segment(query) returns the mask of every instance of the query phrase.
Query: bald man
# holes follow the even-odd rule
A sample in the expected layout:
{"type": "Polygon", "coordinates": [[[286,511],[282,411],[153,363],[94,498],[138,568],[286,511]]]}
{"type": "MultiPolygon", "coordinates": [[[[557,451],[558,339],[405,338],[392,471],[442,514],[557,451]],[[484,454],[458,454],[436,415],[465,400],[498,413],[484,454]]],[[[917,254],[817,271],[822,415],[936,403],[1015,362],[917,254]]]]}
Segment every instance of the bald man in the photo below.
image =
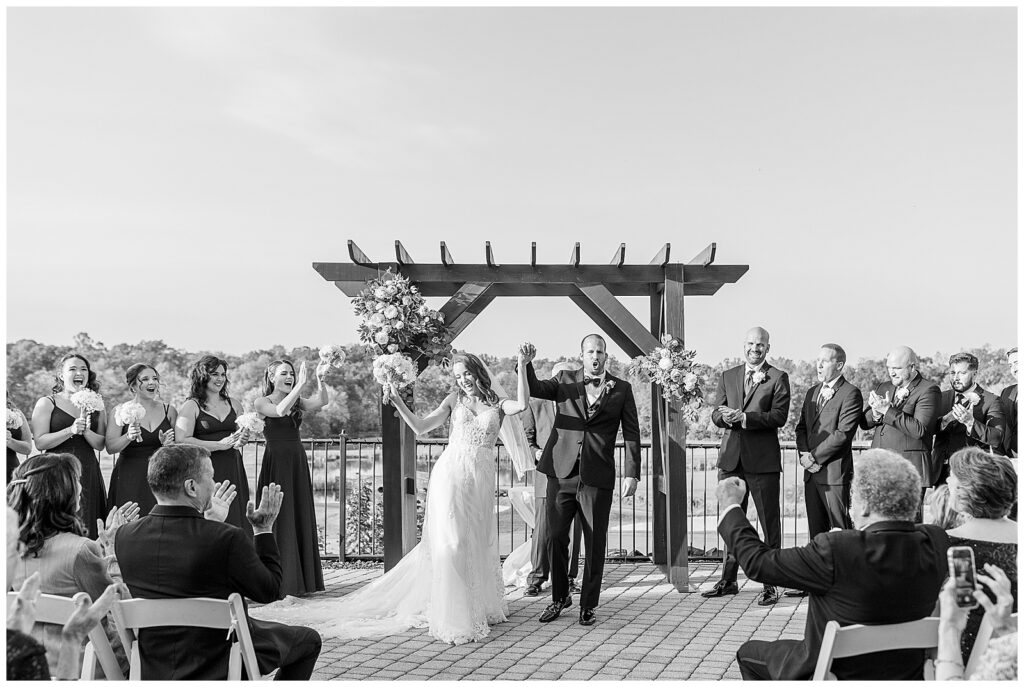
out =
{"type": "Polygon", "coordinates": [[[897,452],[913,464],[922,478],[921,500],[916,521],[921,523],[923,499],[926,488],[933,485],[941,474],[941,465],[934,463],[932,451],[933,438],[938,424],[941,393],[938,386],[920,375],[917,354],[908,346],[898,346],[887,355],[886,364],[889,380],[881,383],[869,395],[860,426],[864,429],[875,429],[870,448],[884,448],[897,452]]]}
{"type": "MultiPolygon", "coordinates": [[[[765,544],[774,549],[781,548],[780,479],[782,468],[778,431],[787,423],[790,401],[790,388],[788,374],[768,364],[766,360],[770,345],[768,331],[755,326],[746,333],[743,346],[745,363],[725,371],[720,378],[712,419],[715,425],[725,430],[720,447],[718,461],[719,481],[736,476],[746,484],[741,506],[746,513],[748,497],[752,497],[765,535],[765,544]]],[[[723,566],[722,577],[712,589],[701,594],[708,598],[738,593],[737,575],[739,566],[736,558],[728,551],[723,566]]],[[[780,596],[773,585],[765,584],[757,599],[758,605],[767,606],[775,604],[780,596]]]]}

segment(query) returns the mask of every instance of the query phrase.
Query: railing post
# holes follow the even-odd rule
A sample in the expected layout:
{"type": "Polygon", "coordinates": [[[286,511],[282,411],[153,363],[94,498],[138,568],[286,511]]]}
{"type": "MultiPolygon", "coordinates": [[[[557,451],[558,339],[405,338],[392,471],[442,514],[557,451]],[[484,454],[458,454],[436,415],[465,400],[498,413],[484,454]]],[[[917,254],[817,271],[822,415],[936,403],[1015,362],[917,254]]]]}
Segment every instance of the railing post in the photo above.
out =
{"type": "MultiPolygon", "coordinates": [[[[340,474],[339,497],[340,502],[339,513],[339,562],[346,562],[347,516],[347,436],[343,429],[339,436],[340,452],[340,474]]],[[[327,472],[325,459],[325,482],[327,472]]],[[[326,522],[325,524],[325,535],[326,533],[326,522]]]]}

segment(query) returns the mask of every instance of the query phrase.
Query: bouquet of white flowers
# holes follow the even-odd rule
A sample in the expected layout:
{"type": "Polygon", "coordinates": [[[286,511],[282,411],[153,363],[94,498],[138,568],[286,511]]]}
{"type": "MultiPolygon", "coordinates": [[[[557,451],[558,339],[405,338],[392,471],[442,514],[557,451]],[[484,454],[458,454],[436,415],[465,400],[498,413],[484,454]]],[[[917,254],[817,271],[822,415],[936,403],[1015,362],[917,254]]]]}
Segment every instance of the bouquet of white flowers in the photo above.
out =
{"type": "Polygon", "coordinates": [[[322,364],[326,364],[337,369],[342,368],[346,358],[346,354],[344,349],[341,345],[331,344],[320,347],[319,355],[322,364]]]}
{"type": "Polygon", "coordinates": [[[13,430],[20,429],[26,420],[24,415],[19,409],[8,407],[6,410],[6,426],[8,430],[13,430]]]}
{"type": "Polygon", "coordinates": [[[703,393],[700,387],[700,378],[694,370],[695,351],[685,350],[679,340],[666,334],[661,338],[662,345],[655,348],[650,354],[636,357],[630,363],[628,369],[631,374],[645,377],[650,381],[660,386],[666,398],[680,403],[683,416],[689,421],[695,420],[703,400],[703,393]]]}
{"type": "Polygon", "coordinates": [[[70,402],[80,409],[83,414],[102,411],[104,410],[105,406],[102,396],[96,392],[89,389],[82,389],[70,395],[70,402]]]}
{"type": "MultiPolygon", "coordinates": [[[[130,400],[116,407],[114,414],[115,422],[122,426],[131,425],[137,425],[146,416],[146,409],[142,404],[135,400],[130,400]]],[[[134,440],[141,443],[142,439],[140,435],[134,440]]]]}
{"type": "Polygon", "coordinates": [[[391,396],[391,385],[393,384],[400,389],[404,388],[416,380],[417,374],[416,367],[408,356],[398,353],[383,354],[375,358],[373,362],[373,377],[382,387],[384,403],[390,402],[391,396]]]}
{"type": "Polygon", "coordinates": [[[259,414],[253,411],[250,411],[236,417],[236,426],[248,433],[261,433],[264,429],[265,423],[263,419],[259,417],[259,414]]]}

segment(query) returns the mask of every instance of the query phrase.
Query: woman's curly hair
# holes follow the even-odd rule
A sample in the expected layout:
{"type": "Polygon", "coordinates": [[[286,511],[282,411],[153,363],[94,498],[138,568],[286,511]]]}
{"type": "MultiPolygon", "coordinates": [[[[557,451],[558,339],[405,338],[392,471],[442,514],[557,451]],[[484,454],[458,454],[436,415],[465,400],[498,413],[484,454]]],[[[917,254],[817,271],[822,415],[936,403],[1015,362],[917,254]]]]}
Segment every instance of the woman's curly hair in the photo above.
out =
{"type": "Polygon", "coordinates": [[[81,471],[79,458],[67,453],[43,453],[27,458],[14,472],[7,490],[7,504],[18,513],[20,525],[19,539],[26,545],[26,556],[30,554],[36,556],[43,547],[46,539],[56,534],[68,532],[84,537],[87,531],[78,515],[79,503],[76,497],[81,471]]]}

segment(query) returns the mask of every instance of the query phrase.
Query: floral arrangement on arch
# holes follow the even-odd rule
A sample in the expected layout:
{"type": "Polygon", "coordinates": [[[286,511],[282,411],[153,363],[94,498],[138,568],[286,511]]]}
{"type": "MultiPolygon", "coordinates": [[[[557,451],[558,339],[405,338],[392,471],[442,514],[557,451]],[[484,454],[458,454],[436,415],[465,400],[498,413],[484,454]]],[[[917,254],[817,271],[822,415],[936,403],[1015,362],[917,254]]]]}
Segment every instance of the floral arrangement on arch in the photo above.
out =
{"type": "Polygon", "coordinates": [[[444,323],[444,314],[430,308],[416,286],[399,273],[392,273],[389,268],[383,275],[367,282],[366,286],[353,300],[356,315],[362,319],[358,329],[360,339],[372,353],[385,354],[403,353],[414,359],[425,356],[430,363],[439,364],[451,354],[451,333],[444,323]]]}
{"type": "Polygon", "coordinates": [[[656,347],[651,353],[633,358],[628,367],[629,373],[637,376],[641,376],[660,386],[666,399],[677,404],[686,420],[691,422],[697,419],[700,407],[703,403],[703,393],[700,387],[700,378],[693,369],[696,352],[685,349],[679,340],[665,333],[661,340],[661,346],[656,347]]]}

